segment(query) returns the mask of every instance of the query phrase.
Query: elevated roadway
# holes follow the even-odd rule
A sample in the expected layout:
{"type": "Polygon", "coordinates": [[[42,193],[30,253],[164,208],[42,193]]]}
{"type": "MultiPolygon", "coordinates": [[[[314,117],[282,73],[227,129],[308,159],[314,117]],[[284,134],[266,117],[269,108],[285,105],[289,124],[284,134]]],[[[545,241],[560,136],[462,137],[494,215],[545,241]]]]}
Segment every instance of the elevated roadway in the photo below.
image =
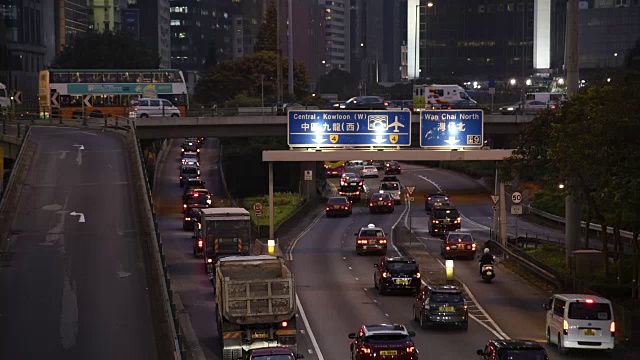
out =
{"type": "Polygon", "coordinates": [[[124,139],[114,133],[66,128],[34,128],[30,136],[36,147],[15,212],[7,245],[4,250],[0,272],[0,359],[157,359],[147,280],[142,252],[132,179],[127,161],[124,139]]]}
{"type": "MultiPolygon", "coordinates": [[[[136,132],[138,137],[143,139],[166,138],[181,138],[197,136],[212,137],[239,137],[262,136],[287,136],[287,116],[225,116],[221,117],[197,117],[175,118],[153,118],[137,119],[136,124],[136,132]]],[[[500,137],[517,135],[524,125],[533,120],[534,116],[530,115],[484,115],[484,127],[485,137],[500,137]]],[[[419,119],[418,115],[412,115],[412,133],[418,137],[419,127],[419,119]]]]}

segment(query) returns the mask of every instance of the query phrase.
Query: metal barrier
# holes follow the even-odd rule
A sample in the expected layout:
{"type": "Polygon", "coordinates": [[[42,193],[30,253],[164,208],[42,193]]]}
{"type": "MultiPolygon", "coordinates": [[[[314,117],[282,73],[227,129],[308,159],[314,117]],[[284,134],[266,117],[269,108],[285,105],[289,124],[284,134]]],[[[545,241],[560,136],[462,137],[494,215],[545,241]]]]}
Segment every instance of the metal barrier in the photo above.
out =
{"type": "Polygon", "coordinates": [[[158,222],[157,215],[154,208],[151,190],[149,184],[147,172],[143,164],[145,163],[141,146],[140,140],[136,138],[138,165],[142,172],[143,180],[146,192],[148,211],[150,212],[152,217],[156,251],[153,257],[156,265],[162,273],[164,278],[164,282],[162,282],[162,295],[164,299],[163,304],[168,304],[168,308],[165,308],[173,323],[171,327],[171,336],[174,340],[175,345],[174,356],[178,359],[186,358],[185,340],[176,309],[176,306],[173,300],[173,291],[171,287],[171,281],[166,261],[166,257],[164,253],[158,222]]]}

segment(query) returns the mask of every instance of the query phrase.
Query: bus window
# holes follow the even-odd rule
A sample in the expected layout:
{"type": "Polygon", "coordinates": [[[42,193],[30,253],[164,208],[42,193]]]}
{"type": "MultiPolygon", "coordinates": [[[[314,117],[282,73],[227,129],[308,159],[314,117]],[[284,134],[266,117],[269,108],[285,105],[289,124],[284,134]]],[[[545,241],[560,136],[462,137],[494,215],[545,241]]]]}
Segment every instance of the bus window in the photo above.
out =
{"type": "Polygon", "coordinates": [[[125,83],[131,82],[132,79],[130,78],[129,73],[125,72],[121,73],[118,73],[118,82],[125,83]]]}
{"type": "Polygon", "coordinates": [[[70,82],[77,83],[85,82],[83,80],[83,78],[80,73],[73,73],[71,74],[70,75],[70,82]]]}
{"type": "Polygon", "coordinates": [[[535,94],[534,94],[528,93],[530,94],[526,94],[525,100],[535,100],[535,94]]]}
{"type": "Polygon", "coordinates": [[[153,73],[153,82],[156,83],[164,83],[165,81],[165,79],[164,72],[157,72],[153,73]]]}
{"type": "Polygon", "coordinates": [[[103,81],[102,74],[100,73],[86,73],[84,74],[85,78],[85,82],[94,83],[102,83],[103,81]]]}
{"type": "Polygon", "coordinates": [[[106,83],[112,83],[117,82],[117,73],[112,73],[108,72],[110,73],[104,73],[102,74],[103,78],[103,81],[106,83]]]}
{"type": "Polygon", "coordinates": [[[176,73],[174,72],[166,72],[166,81],[172,83],[177,81],[176,77],[178,77],[176,73]]]}
{"type": "Polygon", "coordinates": [[[152,74],[150,73],[146,73],[146,72],[141,74],[141,82],[147,83],[151,83],[153,80],[152,74]]]}
{"type": "Polygon", "coordinates": [[[63,72],[65,73],[54,73],[52,79],[51,83],[66,83],[70,82],[69,79],[69,73],[63,72]]]}

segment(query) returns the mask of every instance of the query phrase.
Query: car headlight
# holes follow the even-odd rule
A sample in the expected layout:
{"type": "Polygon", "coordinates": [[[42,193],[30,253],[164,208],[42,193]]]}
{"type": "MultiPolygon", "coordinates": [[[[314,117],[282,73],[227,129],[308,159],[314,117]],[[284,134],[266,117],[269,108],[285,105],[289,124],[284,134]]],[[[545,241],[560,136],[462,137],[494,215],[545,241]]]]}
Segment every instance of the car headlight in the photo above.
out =
{"type": "Polygon", "coordinates": [[[513,107],[509,107],[508,106],[507,110],[511,111],[515,109],[513,107]]]}

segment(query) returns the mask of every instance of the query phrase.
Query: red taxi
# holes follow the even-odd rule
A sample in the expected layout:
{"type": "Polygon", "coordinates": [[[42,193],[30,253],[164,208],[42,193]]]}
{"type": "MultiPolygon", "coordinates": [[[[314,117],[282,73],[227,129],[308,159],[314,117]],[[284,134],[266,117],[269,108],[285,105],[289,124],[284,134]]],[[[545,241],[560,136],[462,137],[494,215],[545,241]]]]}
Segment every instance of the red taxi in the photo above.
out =
{"type": "Polygon", "coordinates": [[[342,196],[338,196],[329,198],[325,209],[327,218],[338,215],[343,215],[348,216],[352,214],[352,210],[351,203],[346,197],[342,196]]]}
{"type": "Polygon", "coordinates": [[[356,251],[357,255],[361,255],[365,253],[379,253],[386,256],[387,248],[387,241],[386,236],[383,230],[373,224],[370,224],[366,227],[362,228],[355,234],[356,238],[356,251]]]}
{"type": "Polygon", "coordinates": [[[349,338],[354,340],[350,345],[351,359],[360,360],[371,360],[375,359],[396,360],[418,360],[418,352],[412,339],[416,332],[408,331],[404,325],[396,324],[363,325],[358,332],[349,334],[349,338]]]}
{"type": "Polygon", "coordinates": [[[390,194],[382,192],[372,195],[369,201],[369,210],[371,214],[379,212],[384,212],[393,213],[395,208],[394,202],[390,195],[390,194]]]}
{"type": "Polygon", "coordinates": [[[441,254],[446,258],[458,258],[460,257],[474,259],[477,248],[477,245],[470,233],[449,232],[446,238],[441,245],[441,254]]]}

